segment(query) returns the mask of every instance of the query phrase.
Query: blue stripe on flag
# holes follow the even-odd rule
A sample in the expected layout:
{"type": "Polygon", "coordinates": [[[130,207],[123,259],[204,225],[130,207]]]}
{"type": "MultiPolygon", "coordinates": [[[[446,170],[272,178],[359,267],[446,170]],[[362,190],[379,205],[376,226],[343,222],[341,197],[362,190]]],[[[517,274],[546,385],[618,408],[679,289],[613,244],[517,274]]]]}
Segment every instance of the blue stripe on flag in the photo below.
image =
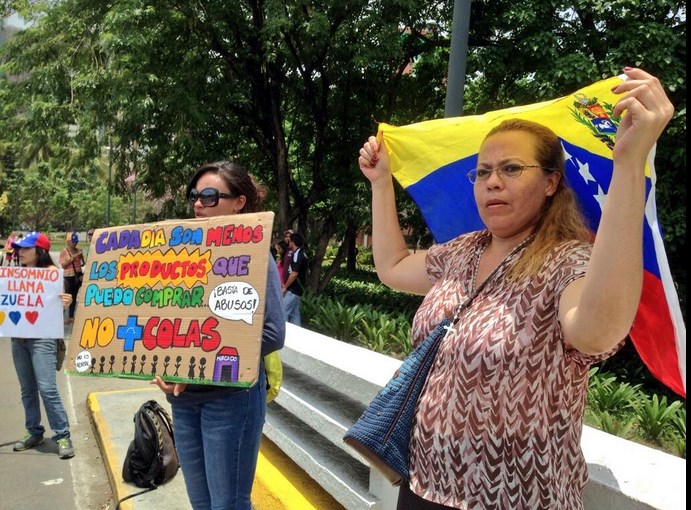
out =
{"type": "Polygon", "coordinates": [[[454,162],[437,169],[408,187],[406,189],[419,208],[436,243],[443,243],[452,239],[463,233],[478,230],[485,228],[480,219],[473,195],[473,187],[466,175],[468,171],[477,165],[477,153],[471,156],[454,162]]]}
{"type": "MultiPolygon", "coordinates": [[[[613,168],[612,159],[588,152],[579,146],[561,140],[567,155],[566,166],[567,181],[575,192],[591,230],[596,231],[601,218],[601,205],[609,189],[613,168]]],[[[643,238],[644,258],[644,269],[660,279],[660,271],[650,228],[646,221],[644,227],[643,238]]],[[[646,196],[650,193],[652,184],[650,178],[646,178],[646,196]]]]}

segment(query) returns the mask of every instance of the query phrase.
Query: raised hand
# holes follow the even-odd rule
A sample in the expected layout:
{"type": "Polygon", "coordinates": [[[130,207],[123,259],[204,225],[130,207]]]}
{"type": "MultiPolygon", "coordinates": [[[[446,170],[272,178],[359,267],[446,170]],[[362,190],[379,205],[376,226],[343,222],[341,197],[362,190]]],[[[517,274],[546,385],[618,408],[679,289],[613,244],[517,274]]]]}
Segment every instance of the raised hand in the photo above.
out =
{"type": "Polygon", "coordinates": [[[359,152],[358,162],[361,170],[367,179],[373,183],[381,179],[390,177],[391,173],[390,171],[389,158],[383,143],[379,143],[375,136],[370,136],[359,152]]]}
{"type": "Polygon", "coordinates": [[[674,108],[667,96],[658,78],[640,69],[628,67],[623,70],[628,79],[612,89],[614,93],[623,94],[612,111],[615,116],[624,115],[619,125],[616,140],[613,156],[617,163],[631,164],[644,163],[649,152],[673,116],[674,108]]]}

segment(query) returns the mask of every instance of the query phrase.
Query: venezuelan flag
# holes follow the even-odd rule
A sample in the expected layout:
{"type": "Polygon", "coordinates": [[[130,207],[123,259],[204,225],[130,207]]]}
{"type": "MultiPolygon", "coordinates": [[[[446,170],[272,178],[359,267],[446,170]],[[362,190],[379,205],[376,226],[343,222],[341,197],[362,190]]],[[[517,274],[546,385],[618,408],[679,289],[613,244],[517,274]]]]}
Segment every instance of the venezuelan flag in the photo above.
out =
{"type": "MultiPolygon", "coordinates": [[[[618,97],[610,89],[626,78],[622,75],[597,82],[570,95],[555,100],[490,112],[483,115],[439,119],[398,127],[383,123],[379,125],[379,137],[384,139],[390,158],[394,177],[410,195],[419,207],[436,242],[445,242],[463,233],[484,228],[475,205],[472,186],[465,174],[477,165],[477,151],[487,132],[503,120],[517,117],[541,123],[551,128],[561,139],[564,149],[568,182],[575,191],[592,230],[596,233],[612,173],[612,151],[619,119],[611,114],[618,97]]],[[[644,242],[644,282],[641,300],[630,336],[640,356],[653,375],[685,398],[686,330],[665,252],[655,204],[654,148],[648,158],[645,220],[643,236],[644,242]]]]}

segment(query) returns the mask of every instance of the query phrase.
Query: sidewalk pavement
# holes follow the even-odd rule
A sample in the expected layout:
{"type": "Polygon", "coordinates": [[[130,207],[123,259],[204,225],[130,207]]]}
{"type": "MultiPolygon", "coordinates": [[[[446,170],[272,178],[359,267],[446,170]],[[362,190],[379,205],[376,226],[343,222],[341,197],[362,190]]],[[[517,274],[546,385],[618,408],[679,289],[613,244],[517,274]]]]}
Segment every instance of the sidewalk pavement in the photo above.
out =
{"type": "MultiPolygon", "coordinates": [[[[143,402],[152,399],[156,400],[170,413],[170,405],[157,387],[130,390],[121,390],[89,393],[87,405],[99,443],[106,469],[108,473],[115,501],[142,490],[133,484],[126,483],[122,478],[122,465],[130,442],[134,436],[133,416],[143,402]]],[[[252,498],[253,510],[330,510],[342,507],[298,466],[277,447],[264,436],[261,446],[252,498]]],[[[173,479],[157,489],[123,501],[119,510],[152,510],[163,508],[170,510],[191,510],[184,484],[182,468],[173,479]]]]}

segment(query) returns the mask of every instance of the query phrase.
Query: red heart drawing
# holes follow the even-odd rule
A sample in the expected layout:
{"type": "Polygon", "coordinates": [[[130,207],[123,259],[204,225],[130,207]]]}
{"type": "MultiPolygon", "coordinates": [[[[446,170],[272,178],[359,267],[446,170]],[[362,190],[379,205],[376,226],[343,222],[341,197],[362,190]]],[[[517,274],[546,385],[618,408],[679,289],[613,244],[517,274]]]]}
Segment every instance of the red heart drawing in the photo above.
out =
{"type": "Polygon", "coordinates": [[[26,312],[25,315],[26,319],[32,324],[34,324],[37,320],[39,315],[37,311],[32,311],[30,312],[26,312]]]}

